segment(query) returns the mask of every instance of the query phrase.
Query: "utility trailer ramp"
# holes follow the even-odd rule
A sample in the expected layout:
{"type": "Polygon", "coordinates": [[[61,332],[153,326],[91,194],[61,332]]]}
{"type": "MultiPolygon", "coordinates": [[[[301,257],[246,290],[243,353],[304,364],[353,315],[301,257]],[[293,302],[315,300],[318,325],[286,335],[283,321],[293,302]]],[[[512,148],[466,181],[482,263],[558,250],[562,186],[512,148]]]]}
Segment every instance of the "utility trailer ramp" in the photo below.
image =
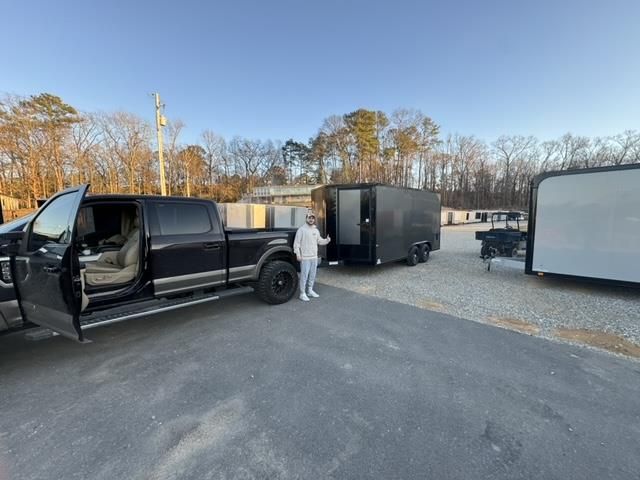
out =
{"type": "Polygon", "coordinates": [[[526,274],[552,274],[592,279],[608,283],[640,285],[640,164],[546,173],[536,177],[532,183],[526,265],[526,274]]]}

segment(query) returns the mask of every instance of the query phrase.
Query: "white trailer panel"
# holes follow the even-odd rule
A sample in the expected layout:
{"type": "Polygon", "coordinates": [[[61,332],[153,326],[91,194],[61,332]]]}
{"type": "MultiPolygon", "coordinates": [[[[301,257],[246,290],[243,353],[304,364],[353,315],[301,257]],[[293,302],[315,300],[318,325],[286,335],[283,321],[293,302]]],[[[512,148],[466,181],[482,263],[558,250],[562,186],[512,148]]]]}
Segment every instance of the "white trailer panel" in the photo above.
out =
{"type": "Polygon", "coordinates": [[[630,165],[622,167],[601,168],[545,174],[533,183],[530,209],[529,240],[527,248],[527,273],[549,273],[626,283],[640,283],[640,165],[630,165]]]}

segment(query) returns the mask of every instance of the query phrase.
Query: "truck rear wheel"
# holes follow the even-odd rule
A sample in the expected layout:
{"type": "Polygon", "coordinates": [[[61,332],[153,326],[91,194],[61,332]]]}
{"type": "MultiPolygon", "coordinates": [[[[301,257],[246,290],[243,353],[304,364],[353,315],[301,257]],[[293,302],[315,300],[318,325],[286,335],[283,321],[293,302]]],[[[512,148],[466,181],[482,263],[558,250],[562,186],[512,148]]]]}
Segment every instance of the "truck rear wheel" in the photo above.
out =
{"type": "Polygon", "coordinates": [[[290,300],[294,295],[298,287],[298,276],[295,268],[292,264],[285,261],[277,260],[268,263],[261,270],[258,282],[255,290],[259,298],[265,302],[271,304],[281,304],[290,300]]]}
{"type": "Polygon", "coordinates": [[[430,249],[429,245],[425,243],[421,245],[419,249],[418,260],[420,263],[424,263],[428,261],[430,253],[430,249]]]}
{"type": "Polygon", "coordinates": [[[413,246],[409,251],[407,259],[407,265],[410,266],[416,266],[419,261],[419,254],[418,247],[414,246],[413,246]]]}

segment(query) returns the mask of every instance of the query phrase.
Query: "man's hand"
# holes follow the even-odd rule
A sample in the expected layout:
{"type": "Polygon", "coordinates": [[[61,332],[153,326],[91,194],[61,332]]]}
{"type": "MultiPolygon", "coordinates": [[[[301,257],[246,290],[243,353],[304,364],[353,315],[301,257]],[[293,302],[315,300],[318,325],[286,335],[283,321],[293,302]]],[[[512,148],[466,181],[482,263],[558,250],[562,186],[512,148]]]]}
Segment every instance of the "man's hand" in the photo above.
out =
{"type": "Polygon", "coordinates": [[[296,258],[298,262],[301,262],[302,261],[302,257],[300,255],[296,255],[296,258]]]}
{"type": "Polygon", "coordinates": [[[326,238],[330,243],[331,239],[331,238],[328,234],[326,238]]]}

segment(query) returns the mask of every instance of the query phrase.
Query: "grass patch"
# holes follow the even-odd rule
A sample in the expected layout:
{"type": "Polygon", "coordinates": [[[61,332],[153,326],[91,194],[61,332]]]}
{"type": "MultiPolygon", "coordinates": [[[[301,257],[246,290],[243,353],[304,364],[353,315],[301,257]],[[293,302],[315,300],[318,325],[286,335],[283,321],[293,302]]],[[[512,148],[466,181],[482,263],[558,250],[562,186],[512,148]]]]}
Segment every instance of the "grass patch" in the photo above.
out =
{"type": "Polygon", "coordinates": [[[536,335],[540,333],[540,328],[538,325],[534,324],[518,319],[510,317],[499,317],[493,316],[488,318],[489,323],[493,324],[493,325],[531,335],[536,335]]]}
{"type": "Polygon", "coordinates": [[[559,338],[585,344],[628,356],[640,358],[640,346],[629,341],[618,335],[602,332],[583,329],[566,329],[563,328],[554,330],[553,334],[559,338]]]}
{"type": "Polygon", "coordinates": [[[429,299],[419,299],[415,304],[417,307],[428,310],[432,310],[442,312],[444,311],[444,305],[442,305],[442,304],[429,299]]]}

